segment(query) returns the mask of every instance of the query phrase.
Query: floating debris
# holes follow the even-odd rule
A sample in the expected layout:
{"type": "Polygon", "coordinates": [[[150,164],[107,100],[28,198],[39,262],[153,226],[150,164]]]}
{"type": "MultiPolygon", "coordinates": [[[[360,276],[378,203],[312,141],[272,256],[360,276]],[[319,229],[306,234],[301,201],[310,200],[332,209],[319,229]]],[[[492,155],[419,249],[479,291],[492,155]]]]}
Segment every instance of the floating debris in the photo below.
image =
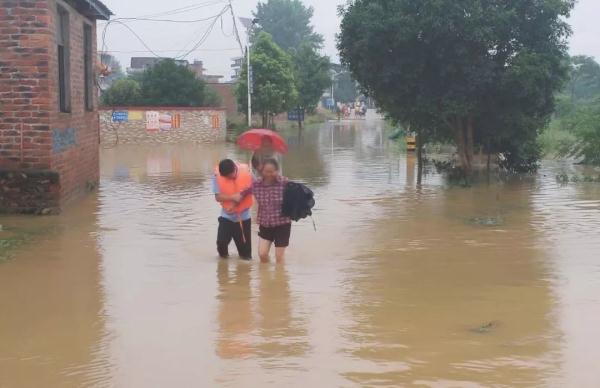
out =
{"type": "Polygon", "coordinates": [[[575,183],[600,183],[600,175],[596,176],[584,175],[581,176],[577,175],[570,176],[566,174],[560,174],[555,176],[558,183],[562,184],[575,183]]]}
{"type": "Polygon", "coordinates": [[[469,219],[468,222],[469,223],[473,225],[486,226],[500,226],[504,224],[504,219],[500,216],[492,217],[494,216],[485,216],[483,217],[474,217],[469,219]]]}
{"type": "Polygon", "coordinates": [[[500,322],[498,321],[488,321],[490,322],[486,322],[475,328],[470,329],[469,331],[470,331],[477,334],[487,334],[496,329],[500,326],[500,322]]]}

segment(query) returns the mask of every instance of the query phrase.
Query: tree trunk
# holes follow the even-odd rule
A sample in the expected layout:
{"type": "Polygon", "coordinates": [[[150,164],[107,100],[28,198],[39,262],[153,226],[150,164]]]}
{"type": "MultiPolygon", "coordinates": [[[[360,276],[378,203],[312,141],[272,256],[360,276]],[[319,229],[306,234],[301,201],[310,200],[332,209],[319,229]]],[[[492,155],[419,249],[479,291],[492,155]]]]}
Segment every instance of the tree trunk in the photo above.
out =
{"type": "Polygon", "coordinates": [[[267,112],[263,112],[262,115],[262,126],[263,128],[267,128],[268,126],[268,114],[267,112]]]}
{"type": "Polygon", "coordinates": [[[462,117],[457,116],[455,120],[455,127],[454,131],[456,144],[461,167],[466,178],[472,174],[473,150],[473,145],[474,141],[473,136],[473,132],[474,128],[470,119],[466,120],[462,117]]]}
{"type": "Polygon", "coordinates": [[[470,114],[467,119],[466,132],[466,155],[468,160],[469,166],[469,170],[471,170],[474,162],[474,118],[472,114],[470,114]]]}
{"type": "Polygon", "coordinates": [[[422,146],[423,147],[422,131],[421,130],[417,130],[416,135],[416,140],[417,162],[417,185],[421,186],[422,181],[423,167],[422,146]]]}
{"type": "Polygon", "coordinates": [[[491,151],[490,153],[488,149],[487,160],[487,179],[488,185],[490,182],[490,177],[491,159],[491,151]]]}

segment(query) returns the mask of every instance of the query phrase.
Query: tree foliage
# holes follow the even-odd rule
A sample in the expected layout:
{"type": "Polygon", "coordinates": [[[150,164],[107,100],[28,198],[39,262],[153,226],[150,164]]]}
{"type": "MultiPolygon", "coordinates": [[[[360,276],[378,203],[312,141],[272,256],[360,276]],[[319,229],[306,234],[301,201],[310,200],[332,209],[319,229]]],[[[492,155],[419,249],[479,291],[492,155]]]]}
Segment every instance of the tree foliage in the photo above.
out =
{"type": "Polygon", "coordinates": [[[165,59],[141,73],[129,78],[119,80],[103,94],[103,101],[104,105],[139,106],[173,106],[184,107],[217,106],[221,103],[219,96],[201,80],[196,78],[195,73],[186,67],[179,65],[172,60],[165,59]]]}
{"type": "Polygon", "coordinates": [[[568,156],[573,157],[585,164],[600,165],[600,96],[595,100],[587,104],[578,107],[559,121],[561,127],[565,130],[574,135],[574,140],[563,144],[560,150],[563,156],[568,156]]]}
{"type": "MultiPolygon", "coordinates": [[[[262,32],[256,36],[250,57],[253,74],[253,87],[252,102],[253,110],[261,114],[263,127],[269,127],[273,116],[286,111],[294,106],[298,98],[292,60],[290,56],[274,43],[270,34],[262,32]]],[[[244,64],[236,90],[236,94],[239,106],[242,112],[247,112],[247,66],[244,64]]]]}
{"type": "Polygon", "coordinates": [[[331,85],[331,80],[329,74],[329,70],[330,62],[328,57],[319,55],[316,51],[307,44],[303,44],[293,55],[294,72],[298,94],[298,100],[296,104],[310,112],[312,112],[316,109],[319,99],[323,95],[323,91],[331,85]]]}
{"type": "Polygon", "coordinates": [[[565,88],[564,92],[570,97],[573,104],[592,99],[600,95],[600,65],[592,57],[586,56],[575,56],[570,59],[570,70],[569,81],[565,88]]]}
{"type": "Polygon", "coordinates": [[[254,29],[253,42],[260,32],[266,32],[270,34],[275,44],[291,55],[294,66],[294,75],[299,98],[296,104],[310,111],[314,111],[325,89],[330,86],[329,67],[329,57],[319,55],[318,49],[322,47],[323,37],[315,32],[310,22],[313,15],[313,7],[307,7],[299,0],[268,0],[267,2],[258,4],[254,17],[258,19],[258,24],[254,29]]]}
{"type": "Polygon", "coordinates": [[[102,94],[101,101],[104,106],[132,106],[139,105],[141,101],[141,89],[139,84],[134,80],[127,78],[123,78],[114,82],[111,87],[102,94]]]}
{"type": "Polygon", "coordinates": [[[303,45],[307,45],[313,49],[317,49],[321,47],[323,43],[323,37],[315,32],[311,24],[311,20],[314,11],[312,7],[305,7],[301,0],[269,0],[265,3],[259,3],[256,10],[253,14],[258,21],[258,25],[253,32],[255,36],[264,31],[272,35],[274,42],[280,47],[288,53],[292,50],[300,48],[303,45]]]}
{"type": "Polygon", "coordinates": [[[575,56],[570,59],[570,68],[569,81],[563,91],[558,96],[558,101],[555,119],[549,129],[550,134],[545,134],[541,141],[547,147],[546,151],[553,151],[558,156],[571,157],[585,164],[600,165],[600,66],[593,58],[585,56],[575,56]]]}
{"type": "Polygon", "coordinates": [[[186,67],[180,65],[169,59],[166,59],[159,62],[142,73],[140,84],[141,88],[142,104],[152,106],[188,106],[193,107],[218,105],[218,98],[215,98],[215,93],[205,85],[207,84],[196,77],[195,73],[186,67]]]}
{"type": "Polygon", "coordinates": [[[534,166],[539,154],[535,141],[538,131],[546,125],[554,108],[554,95],[563,85],[566,75],[566,39],[571,30],[564,20],[569,14],[574,4],[574,0],[542,0],[538,1],[476,0],[354,0],[341,10],[343,18],[338,44],[342,61],[350,70],[363,89],[393,118],[414,128],[425,138],[434,136],[453,139],[463,168],[467,174],[471,171],[475,146],[485,147],[489,152],[503,153],[506,158],[506,166],[512,169],[534,166]]]}
{"type": "Polygon", "coordinates": [[[344,103],[351,103],[355,102],[357,97],[359,96],[359,92],[356,85],[356,81],[352,77],[351,73],[347,71],[343,70],[335,76],[333,85],[334,93],[334,100],[344,103]]]}

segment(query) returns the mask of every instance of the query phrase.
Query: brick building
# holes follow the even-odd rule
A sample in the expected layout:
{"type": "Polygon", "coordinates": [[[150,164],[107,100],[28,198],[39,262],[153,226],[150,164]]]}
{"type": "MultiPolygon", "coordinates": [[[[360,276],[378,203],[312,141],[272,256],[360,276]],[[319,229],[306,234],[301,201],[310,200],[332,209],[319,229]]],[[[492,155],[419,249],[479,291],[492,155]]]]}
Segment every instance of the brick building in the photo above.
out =
{"type": "Polygon", "coordinates": [[[218,94],[221,99],[221,107],[226,108],[227,117],[232,121],[239,121],[241,115],[238,109],[237,99],[235,95],[235,91],[236,83],[210,83],[210,82],[206,84],[218,94]]]}
{"type": "Polygon", "coordinates": [[[56,212],[71,200],[96,187],[99,177],[99,123],[95,82],[96,56],[96,19],[108,20],[111,11],[98,0],[3,0],[0,10],[0,212],[41,213],[56,212]]]}

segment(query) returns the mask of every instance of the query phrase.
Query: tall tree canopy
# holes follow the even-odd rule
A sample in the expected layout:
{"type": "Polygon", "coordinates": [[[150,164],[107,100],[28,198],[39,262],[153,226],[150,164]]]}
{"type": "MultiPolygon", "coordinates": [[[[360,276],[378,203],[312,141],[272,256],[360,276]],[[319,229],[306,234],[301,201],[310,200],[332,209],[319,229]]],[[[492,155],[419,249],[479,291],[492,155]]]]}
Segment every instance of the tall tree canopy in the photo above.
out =
{"type": "Polygon", "coordinates": [[[194,72],[184,66],[180,65],[169,59],[164,59],[142,73],[130,78],[121,79],[114,83],[103,95],[102,100],[105,105],[114,106],[119,105],[128,106],[176,106],[183,107],[216,106],[220,105],[220,98],[214,91],[206,86],[205,82],[197,78],[194,72]]]}
{"type": "Polygon", "coordinates": [[[329,74],[329,70],[330,62],[328,57],[319,55],[316,51],[307,44],[303,44],[299,49],[294,52],[293,57],[296,85],[298,93],[298,105],[312,113],[316,109],[318,101],[323,94],[323,91],[331,85],[331,80],[329,74]]]}
{"type": "Polygon", "coordinates": [[[142,75],[140,81],[142,102],[144,105],[167,106],[209,106],[218,105],[218,99],[213,91],[207,87],[205,82],[197,78],[194,72],[186,67],[178,64],[174,60],[166,59],[159,62],[145,71],[142,75]]]}
{"type": "MultiPolygon", "coordinates": [[[[253,83],[252,106],[254,111],[261,114],[263,127],[269,127],[273,116],[286,111],[294,106],[298,97],[292,60],[290,56],[273,42],[271,35],[265,32],[261,32],[256,36],[250,58],[253,75],[253,83]]],[[[236,90],[239,107],[243,112],[247,111],[247,66],[244,65],[236,90]]]]}
{"type": "Polygon", "coordinates": [[[369,95],[394,119],[409,124],[423,135],[451,138],[456,143],[461,165],[467,174],[472,170],[474,146],[480,145],[491,151],[505,154],[509,165],[533,167],[538,153],[534,146],[537,133],[547,122],[554,108],[554,95],[563,85],[566,75],[566,40],[571,30],[565,20],[574,5],[574,0],[513,1],[509,0],[354,0],[341,10],[343,18],[338,46],[343,64],[349,67],[354,77],[369,95]]]}
{"type": "Polygon", "coordinates": [[[356,82],[348,71],[344,70],[336,74],[334,80],[334,100],[344,103],[351,103],[355,102],[359,94],[357,89],[356,82]]]}
{"type": "Polygon", "coordinates": [[[600,65],[592,57],[586,56],[575,56],[571,58],[571,64],[570,79],[564,91],[571,97],[573,103],[576,103],[582,100],[587,100],[592,99],[600,95],[600,65]]]}
{"type": "Polygon", "coordinates": [[[304,44],[309,45],[312,49],[317,49],[321,47],[323,42],[323,37],[315,32],[311,24],[311,20],[314,11],[312,7],[305,7],[301,0],[269,0],[265,3],[259,3],[256,10],[253,14],[258,21],[258,25],[254,29],[255,36],[262,31],[271,34],[275,43],[288,53],[304,44]]]}

